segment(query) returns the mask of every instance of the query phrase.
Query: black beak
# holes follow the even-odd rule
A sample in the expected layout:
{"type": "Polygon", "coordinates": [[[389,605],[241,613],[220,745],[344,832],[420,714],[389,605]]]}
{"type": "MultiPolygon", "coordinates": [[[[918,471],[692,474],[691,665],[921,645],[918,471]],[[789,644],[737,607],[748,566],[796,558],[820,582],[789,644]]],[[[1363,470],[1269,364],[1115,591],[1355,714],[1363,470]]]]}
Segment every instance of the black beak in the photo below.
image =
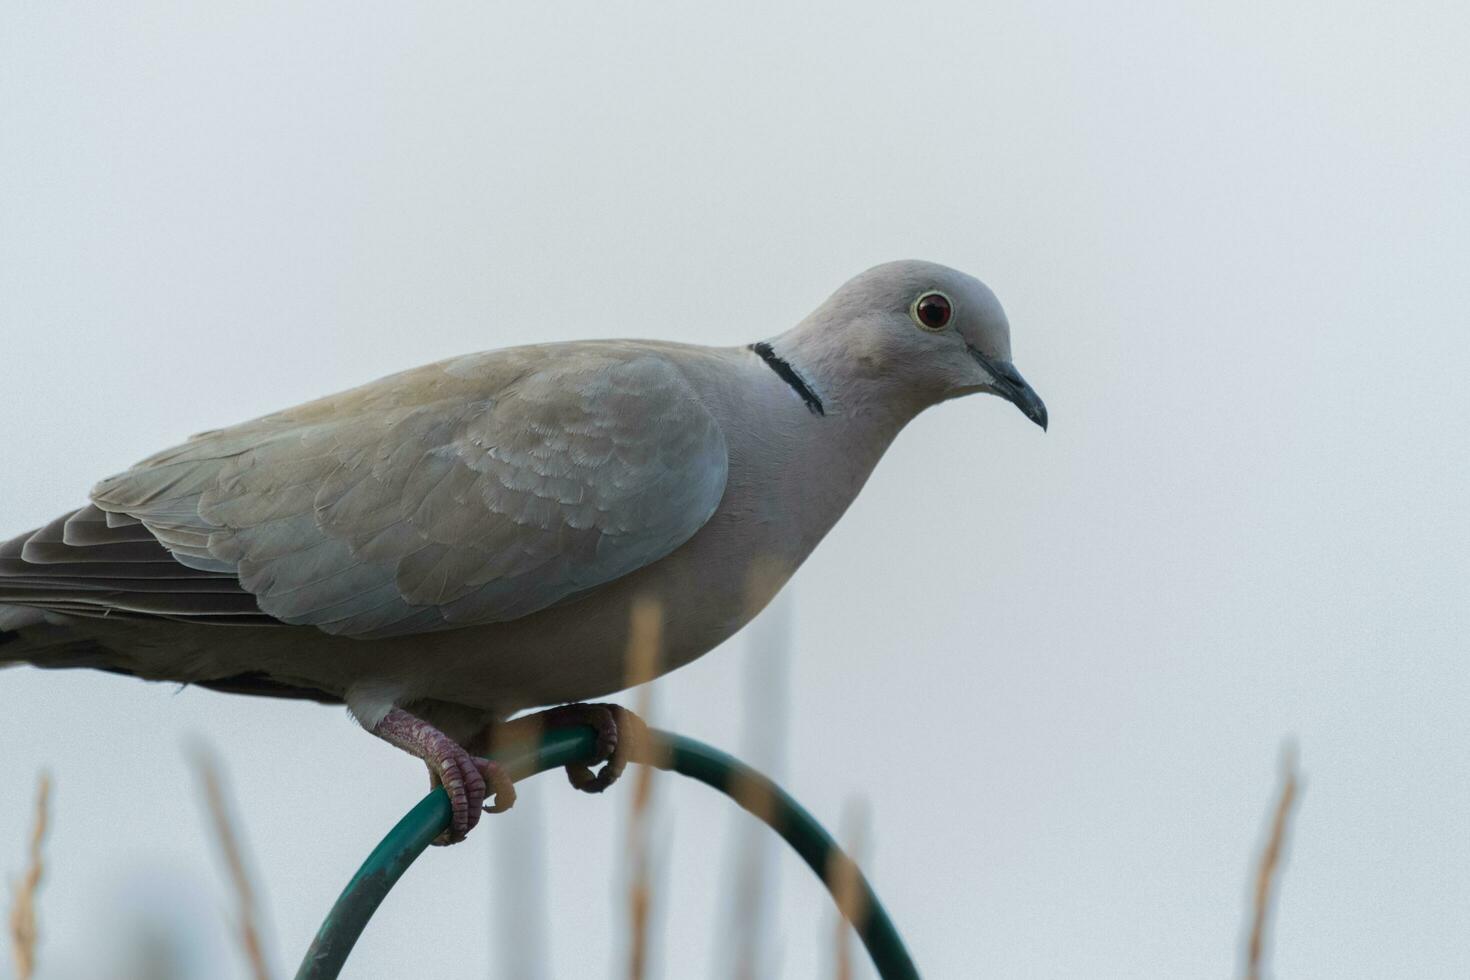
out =
{"type": "Polygon", "coordinates": [[[1025,416],[1046,431],[1048,425],[1048,414],[1043,402],[1011,362],[988,358],[973,347],[969,347],[970,354],[993,376],[995,392],[1015,404],[1025,416]]]}

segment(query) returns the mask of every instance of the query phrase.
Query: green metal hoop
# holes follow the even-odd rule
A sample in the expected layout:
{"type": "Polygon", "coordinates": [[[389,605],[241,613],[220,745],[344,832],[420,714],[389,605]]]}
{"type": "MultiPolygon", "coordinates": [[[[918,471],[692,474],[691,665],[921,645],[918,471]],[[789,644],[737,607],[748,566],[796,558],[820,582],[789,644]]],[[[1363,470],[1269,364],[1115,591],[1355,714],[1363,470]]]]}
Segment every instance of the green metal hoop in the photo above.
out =
{"type": "MultiPolygon", "coordinates": [[[[335,980],[362,931],[391,888],[450,821],[450,802],[442,789],[435,789],[410,811],[374,849],[338,898],[309,948],[296,975],[297,980],[335,980]]],[[[835,862],[848,860],[831,836],[797,801],[769,779],[725,753],[697,741],[654,729],[649,753],[633,761],[680,773],[720,791],[773,828],[833,892],[827,869],[835,862]]],[[[855,873],[856,902],[837,904],[864,944],[882,980],[916,980],[920,976],[893,924],[864,875],[855,873]]],[[[546,731],[538,747],[494,755],[514,781],[572,763],[592,761],[596,741],[590,728],[568,727],[546,731]]]]}

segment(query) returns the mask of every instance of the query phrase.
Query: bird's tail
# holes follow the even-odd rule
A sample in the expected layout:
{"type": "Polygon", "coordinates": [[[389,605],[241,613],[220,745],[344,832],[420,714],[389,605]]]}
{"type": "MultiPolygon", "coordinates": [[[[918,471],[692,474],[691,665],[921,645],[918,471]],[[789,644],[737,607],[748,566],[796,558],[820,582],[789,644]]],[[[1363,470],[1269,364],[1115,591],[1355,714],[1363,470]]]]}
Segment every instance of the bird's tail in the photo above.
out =
{"type": "Polygon", "coordinates": [[[95,640],[47,617],[43,611],[22,606],[0,605],[0,667],[28,664],[44,668],[105,667],[109,665],[109,653],[95,640]]]}
{"type": "Polygon", "coordinates": [[[36,611],[14,606],[0,605],[0,664],[18,662],[23,659],[19,652],[24,645],[20,631],[21,627],[38,625],[44,620],[36,611]]]}

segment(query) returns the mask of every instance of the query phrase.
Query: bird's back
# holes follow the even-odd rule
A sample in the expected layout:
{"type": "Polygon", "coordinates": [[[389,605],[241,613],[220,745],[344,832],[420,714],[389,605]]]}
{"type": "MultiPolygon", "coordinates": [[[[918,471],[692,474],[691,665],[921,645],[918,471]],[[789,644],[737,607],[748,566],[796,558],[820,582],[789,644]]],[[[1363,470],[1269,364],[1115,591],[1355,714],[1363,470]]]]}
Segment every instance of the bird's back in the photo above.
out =
{"type": "Polygon", "coordinates": [[[92,503],[0,547],[0,657],[99,667],[96,652],[68,658],[57,651],[67,626],[95,621],[270,628],[301,627],[351,637],[407,636],[521,618],[655,561],[689,538],[713,512],[723,491],[727,461],[723,435],[679,368],[673,346],[632,342],[588,342],[509,349],[453,358],[233,427],[204,433],[97,485],[92,503]]]}

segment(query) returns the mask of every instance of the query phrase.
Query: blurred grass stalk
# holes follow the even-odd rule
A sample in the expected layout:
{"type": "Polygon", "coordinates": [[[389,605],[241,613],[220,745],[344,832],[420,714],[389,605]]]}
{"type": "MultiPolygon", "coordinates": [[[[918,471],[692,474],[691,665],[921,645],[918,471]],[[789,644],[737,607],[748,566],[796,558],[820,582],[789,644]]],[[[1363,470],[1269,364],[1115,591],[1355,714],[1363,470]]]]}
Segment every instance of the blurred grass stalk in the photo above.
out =
{"type": "Polygon", "coordinates": [[[194,752],[194,761],[200,777],[206,807],[210,815],[216,839],[237,900],[237,926],[241,945],[254,980],[271,980],[259,928],[255,894],[226,800],[218,761],[204,746],[198,746],[194,752]]]}
{"type": "MultiPolygon", "coordinates": [[[[490,975],[526,980],[548,980],[553,977],[548,937],[550,924],[547,894],[548,871],[545,804],[541,796],[545,787],[540,779],[527,779],[517,784],[518,799],[514,808],[487,821],[492,827],[479,832],[490,836],[489,862],[486,880],[493,883],[496,933],[489,960],[498,966],[490,975]]],[[[541,732],[532,736],[539,741],[541,732]]]]}
{"type": "MultiPolygon", "coordinates": [[[[780,843],[766,826],[737,809],[731,816],[731,843],[726,878],[734,881],[725,911],[726,922],[716,930],[715,962],[711,975],[737,980],[758,980],[778,974],[779,950],[773,948],[772,924],[779,899],[777,864],[780,843]]],[[[791,594],[779,592],[749,626],[742,685],[743,719],[740,754],[751,766],[779,783],[785,773],[785,751],[788,734],[790,664],[793,652],[791,594]]],[[[748,571],[747,598],[754,609],[777,591],[785,575],[780,567],[757,563],[748,571]]],[[[737,784],[730,788],[738,803],[759,815],[768,815],[773,802],[764,786],[737,784]]]]}
{"type": "Polygon", "coordinates": [[[14,895],[10,921],[13,954],[18,980],[30,980],[34,974],[38,936],[36,916],[36,897],[44,875],[43,846],[49,823],[49,799],[51,782],[49,774],[44,771],[39,775],[33,832],[30,842],[27,871],[13,888],[14,895]]]}
{"type": "Polygon", "coordinates": [[[861,800],[851,800],[846,807],[843,820],[842,849],[832,852],[825,874],[839,913],[836,921],[834,937],[834,977],[838,980],[853,980],[852,942],[855,926],[865,922],[869,912],[862,888],[858,862],[863,859],[868,835],[869,814],[867,806],[861,800]]]}
{"type": "MultiPolygon", "coordinates": [[[[630,937],[628,971],[629,980],[643,980],[648,974],[650,917],[652,901],[650,854],[652,830],[652,792],[654,769],[652,765],[633,766],[634,783],[627,836],[626,857],[628,862],[629,890],[628,900],[630,937]]],[[[636,704],[633,711],[652,725],[652,690],[650,682],[657,676],[662,653],[663,606],[656,599],[639,599],[632,608],[626,668],[627,685],[636,690],[636,704]]]]}
{"type": "Polygon", "coordinates": [[[1288,743],[1283,750],[1281,768],[1281,790],[1272,820],[1270,832],[1259,860],[1253,892],[1252,924],[1247,948],[1245,980],[1260,980],[1263,974],[1266,938],[1275,896],[1275,889],[1281,866],[1283,852],[1293,808],[1299,794],[1296,748],[1288,743]]]}

